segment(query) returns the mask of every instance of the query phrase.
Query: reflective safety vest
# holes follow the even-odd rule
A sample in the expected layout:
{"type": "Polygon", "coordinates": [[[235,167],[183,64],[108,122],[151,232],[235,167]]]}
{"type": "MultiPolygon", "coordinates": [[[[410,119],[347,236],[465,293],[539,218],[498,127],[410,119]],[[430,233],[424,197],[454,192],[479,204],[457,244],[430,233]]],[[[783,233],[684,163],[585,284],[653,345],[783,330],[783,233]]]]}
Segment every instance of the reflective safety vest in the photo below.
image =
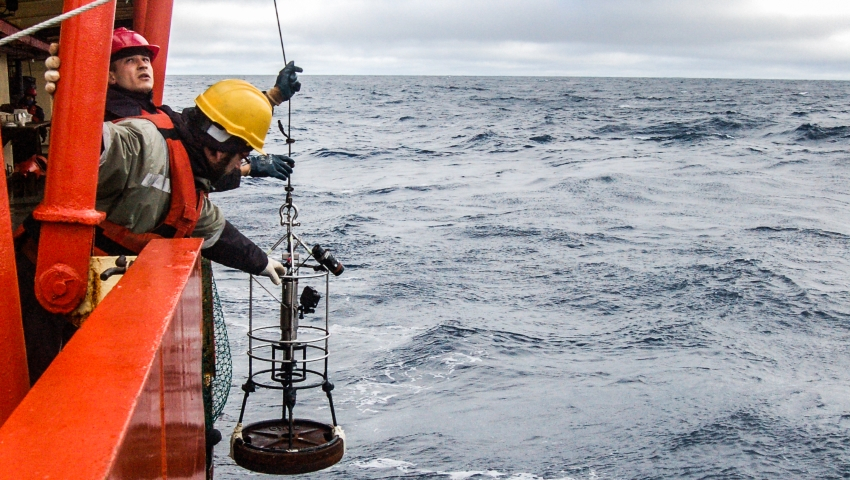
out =
{"type": "Polygon", "coordinates": [[[94,255],[138,254],[152,239],[167,238],[181,238],[190,236],[194,230],[204,205],[204,194],[195,187],[194,177],[188,153],[179,138],[172,122],[168,115],[164,113],[142,115],[140,118],[153,122],[165,139],[168,150],[171,192],[170,208],[163,222],[148,233],[134,233],[128,228],[106,220],[96,227],[94,255]]]}

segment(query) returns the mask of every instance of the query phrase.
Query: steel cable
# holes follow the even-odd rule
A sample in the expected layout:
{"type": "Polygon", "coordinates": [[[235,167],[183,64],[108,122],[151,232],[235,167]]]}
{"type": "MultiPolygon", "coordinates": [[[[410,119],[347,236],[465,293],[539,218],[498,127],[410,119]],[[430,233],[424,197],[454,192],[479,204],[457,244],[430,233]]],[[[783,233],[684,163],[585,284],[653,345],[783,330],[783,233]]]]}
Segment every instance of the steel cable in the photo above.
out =
{"type": "Polygon", "coordinates": [[[58,24],[65,20],[69,19],[97,7],[114,0],[96,0],[96,1],[65,13],[54,18],[25,29],[21,31],[0,40],[0,46],[8,44],[25,36],[29,35],[38,31],[58,24]]]}

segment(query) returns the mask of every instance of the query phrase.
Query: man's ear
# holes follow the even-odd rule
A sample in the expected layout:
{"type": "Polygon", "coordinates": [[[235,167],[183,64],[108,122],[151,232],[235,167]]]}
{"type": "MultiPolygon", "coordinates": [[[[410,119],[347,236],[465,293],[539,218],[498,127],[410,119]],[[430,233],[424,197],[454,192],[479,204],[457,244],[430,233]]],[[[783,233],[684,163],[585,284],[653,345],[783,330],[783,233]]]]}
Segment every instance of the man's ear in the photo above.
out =
{"type": "Polygon", "coordinates": [[[117,80],[115,76],[113,71],[110,69],[108,73],[108,83],[109,85],[113,85],[116,84],[117,80]]]}

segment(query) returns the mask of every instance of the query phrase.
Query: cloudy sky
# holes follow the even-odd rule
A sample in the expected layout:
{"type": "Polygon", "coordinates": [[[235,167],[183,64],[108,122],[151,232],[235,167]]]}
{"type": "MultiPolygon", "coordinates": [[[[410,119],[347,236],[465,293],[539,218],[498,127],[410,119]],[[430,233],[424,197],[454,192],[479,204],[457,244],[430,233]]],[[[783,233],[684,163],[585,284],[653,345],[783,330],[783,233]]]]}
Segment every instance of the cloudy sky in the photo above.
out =
{"type": "MultiPolygon", "coordinates": [[[[850,0],[341,0],[278,0],[287,56],[305,69],[306,74],[493,75],[621,76],[759,78],[850,79],[850,0]]],[[[174,74],[274,74],[280,68],[281,54],[273,0],[176,0],[168,72],[174,74]]]]}

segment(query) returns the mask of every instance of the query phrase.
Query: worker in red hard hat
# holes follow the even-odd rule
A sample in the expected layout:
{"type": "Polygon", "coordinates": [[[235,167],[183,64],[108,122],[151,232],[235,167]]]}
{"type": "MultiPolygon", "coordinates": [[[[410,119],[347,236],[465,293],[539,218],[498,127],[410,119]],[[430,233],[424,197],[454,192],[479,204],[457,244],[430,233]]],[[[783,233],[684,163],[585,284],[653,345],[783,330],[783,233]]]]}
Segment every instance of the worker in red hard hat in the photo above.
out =
{"type": "MultiPolygon", "coordinates": [[[[154,72],[151,63],[159,53],[160,47],[149,43],[144,37],[137,32],[121,27],[113,31],[105,117],[105,121],[113,121],[124,118],[155,114],[165,111],[153,103],[154,72]]],[[[286,155],[270,154],[272,155],[254,155],[247,158],[244,165],[219,180],[213,187],[213,191],[224,191],[236,188],[240,185],[242,176],[263,177],[272,177],[285,181],[292,172],[294,161],[286,155]]],[[[271,105],[276,106],[292,97],[302,87],[296,74],[303,70],[290,61],[280,72],[274,86],[264,93],[271,105]]]]}
{"type": "Polygon", "coordinates": [[[154,85],[154,73],[151,64],[159,52],[160,47],[156,45],[151,45],[142,35],[121,26],[113,32],[108,83],[105,120],[109,121],[124,118],[157,113],[157,109],[153,102],[152,93],[154,85]]]}

